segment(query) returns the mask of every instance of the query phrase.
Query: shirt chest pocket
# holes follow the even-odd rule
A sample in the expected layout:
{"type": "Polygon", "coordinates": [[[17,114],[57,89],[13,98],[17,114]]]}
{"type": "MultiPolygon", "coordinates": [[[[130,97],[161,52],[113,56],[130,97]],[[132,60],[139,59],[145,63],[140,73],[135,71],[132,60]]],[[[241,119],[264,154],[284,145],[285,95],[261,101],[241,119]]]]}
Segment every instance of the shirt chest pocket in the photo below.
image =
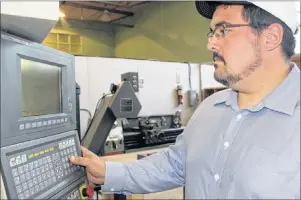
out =
{"type": "Polygon", "coordinates": [[[248,151],[243,158],[239,164],[238,168],[238,172],[235,177],[238,178],[238,184],[241,184],[242,190],[245,191],[255,198],[268,198],[277,197],[279,195],[289,195],[290,189],[286,187],[292,179],[293,181],[297,174],[300,169],[300,164],[297,163],[293,156],[284,156],[280,154],[276,154],[269,151],[256,146],[252,146],[248,151]]]}

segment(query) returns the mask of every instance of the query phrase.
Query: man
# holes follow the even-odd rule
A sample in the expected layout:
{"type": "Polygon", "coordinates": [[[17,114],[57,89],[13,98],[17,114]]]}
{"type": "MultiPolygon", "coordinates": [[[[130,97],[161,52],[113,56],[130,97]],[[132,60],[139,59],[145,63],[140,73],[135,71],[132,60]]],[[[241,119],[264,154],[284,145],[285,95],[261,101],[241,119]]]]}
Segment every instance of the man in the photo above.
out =
{"type": "Polygon", "coordinates": [[[185,186],[185,199],[234,198],[271,198],[300,199],[300,71],[290,60],[294,53],[295,43],[293,35],[297,28],[297,15],[292,2],[263,2],[259,1],[254,3],[246,2],[196,2],[197,8],[200,14],[211,19],[208,45],[208,49],[212,51],[214,56],[215,70],[214,76],[216,80],[231,88],[212,95],[203,101],[192,117],[183,134],[178,137],[175,145],[170,146],[166,151],[155,154],[144,159],[129,163],[105,162],[87,150],[83,147],[83,157],[70,157],[72,163],[86,166],[88,177],[91,182],[102,185],[103,192],[113,192],[126,194],[159,192],[177,187],[185,186]]]}

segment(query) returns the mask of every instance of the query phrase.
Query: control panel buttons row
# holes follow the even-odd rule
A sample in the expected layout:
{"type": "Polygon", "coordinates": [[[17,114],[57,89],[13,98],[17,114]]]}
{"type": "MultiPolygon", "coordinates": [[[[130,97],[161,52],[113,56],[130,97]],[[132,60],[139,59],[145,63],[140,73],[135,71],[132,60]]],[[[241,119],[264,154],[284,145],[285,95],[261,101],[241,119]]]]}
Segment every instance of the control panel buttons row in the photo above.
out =
{"type": "Polygon", "coordinates": [[[22,130],[26,129],[27,131],[27,129],[38,128],[48,126],[59,124],[67,123],[68,122],[68,118],[66,116],[65,118],[57,119],[48,120],[36,122],[21,124],[19,125],[19,129],[22,130]]]}

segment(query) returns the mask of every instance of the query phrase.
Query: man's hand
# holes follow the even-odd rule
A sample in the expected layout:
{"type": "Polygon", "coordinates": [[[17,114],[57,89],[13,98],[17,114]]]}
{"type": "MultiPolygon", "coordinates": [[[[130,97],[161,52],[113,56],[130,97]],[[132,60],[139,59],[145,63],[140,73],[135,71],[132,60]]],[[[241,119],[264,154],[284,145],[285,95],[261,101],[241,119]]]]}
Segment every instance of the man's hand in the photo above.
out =
{"type": "Polygon", "coordinates": [[[71,156],[70,158],[70,162],[75,165],[79,165],[84,166],[86,167],[87,175],[88,179],[95,184],[102,184],[104,183],[105,173],[105,162],[102,160],[96,155],[84,147],[81,147],[83,155],[83,157],[77,156],[71,156]]]}

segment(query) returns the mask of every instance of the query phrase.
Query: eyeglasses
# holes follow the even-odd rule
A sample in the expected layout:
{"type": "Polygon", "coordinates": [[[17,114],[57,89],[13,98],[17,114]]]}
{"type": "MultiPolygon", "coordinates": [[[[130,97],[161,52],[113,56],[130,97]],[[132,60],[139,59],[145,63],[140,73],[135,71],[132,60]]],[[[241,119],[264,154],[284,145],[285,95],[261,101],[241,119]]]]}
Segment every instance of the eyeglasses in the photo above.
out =
{"type": "Polygon", "coordinates": [[[223,24],[216,27],[216,28],[208,33],[207,36],[209,40],[215,35],[216,39],[220,39],[225,37],[226,35],[230,30],[227,29],[229,28],[242,27],[247,26],[251,26],[248,24],[223,24]]]}

